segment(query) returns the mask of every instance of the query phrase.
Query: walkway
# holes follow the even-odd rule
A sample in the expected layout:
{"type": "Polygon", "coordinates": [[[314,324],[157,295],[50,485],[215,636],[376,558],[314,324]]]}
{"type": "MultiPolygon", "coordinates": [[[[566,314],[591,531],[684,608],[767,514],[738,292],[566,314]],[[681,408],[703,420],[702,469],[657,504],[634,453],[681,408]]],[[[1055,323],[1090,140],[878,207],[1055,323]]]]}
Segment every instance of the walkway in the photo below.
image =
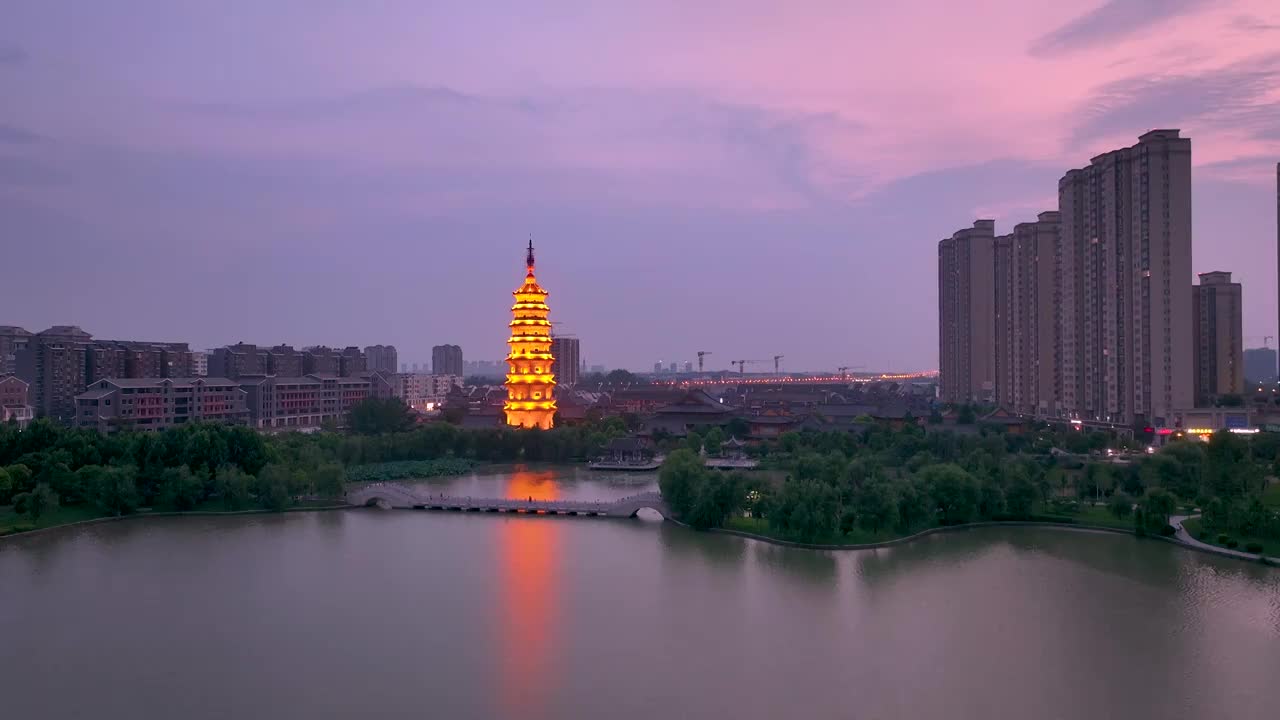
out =
{"type": "Polygon", "coordinates": [[[426,493],[414,486],[398,483],[373,483],[348,492],[346,498],[348,504],[359,506],[375,505],[386,508],[476,512],[493,512],[626,518],[635,517],[639,510],[646,508],[656,511],[665,518],[671,514],[659,492],[642,493],[607,502],[589,501],[459,497],[426,493]]]}
{"type": "MultiPolygon", "coordinates": [[[[1185,520],[1198,516],[1179,515],[1170,517],[1170,524],[1176,529],[1175,538],[1179,541],[1187,545],[1219,554],[1257,562],[1260,555],[1231,549],[1203,542],[1193,537],[1182,525],[1185,520]]],[[[1280,564],[1280,558],[1268,556],[1270,560],[1280,564]]]]}

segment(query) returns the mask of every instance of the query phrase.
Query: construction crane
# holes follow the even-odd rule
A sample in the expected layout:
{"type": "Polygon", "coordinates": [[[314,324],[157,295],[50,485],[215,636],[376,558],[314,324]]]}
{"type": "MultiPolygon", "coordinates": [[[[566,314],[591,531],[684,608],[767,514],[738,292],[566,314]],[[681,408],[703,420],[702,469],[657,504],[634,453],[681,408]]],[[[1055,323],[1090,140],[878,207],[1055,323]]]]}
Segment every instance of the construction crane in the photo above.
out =
{"type": "Polygon", "coordinates": [[[784,358],[784,355],[774,355],[773,359],[775,370],[775,375],[779,374],[780,370],[780,360],[784,358]]]}
{"type": "Polygon", "coordinates": [[[698,371],[700,374],[703,372],[704,364],[704,357],[713,353],[709,351],[697,351],[698,365],[698,371]]]}
{"type": "Polygon", "coordinates": [[[843,378],[847,376],[849,370],[856,370],[865,369],[865,366],[844,366],[838,367],[838,371],[841,377],[843,378]]]}
{"type": "Polygon", "coordinates": [[[735,360],[731,361],[731,365],[737,365],[739,370],[739,374],[744,374],[745,370],[745,364],[754,364],[760,362],[759,360],[735,360]]]}

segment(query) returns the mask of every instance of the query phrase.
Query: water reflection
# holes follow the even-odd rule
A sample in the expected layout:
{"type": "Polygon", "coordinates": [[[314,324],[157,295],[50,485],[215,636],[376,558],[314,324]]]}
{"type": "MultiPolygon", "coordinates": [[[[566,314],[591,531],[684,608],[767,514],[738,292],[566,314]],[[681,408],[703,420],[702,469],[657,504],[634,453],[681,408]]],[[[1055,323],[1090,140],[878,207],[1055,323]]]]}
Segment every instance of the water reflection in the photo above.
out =
{"type": "Polygon", "coordinates": [[[542,501],[559,499],[558,473],[553,470],[530,470],[519,466],[515,471],[506,477],[506,482],[502,489],[502,497],[512,499],[526,499],[534,501],[542,501]]]}
{"type": "MultiPolygon", "coordinates": [[[[500,569],[498,606],[500,635],[496,640],[498,671],[498,700],[503,715],[510,717],[549,717],[552,685],[557,674],[552,657],[553,640],[559,634],[561,569],[560,558],[563,551],[560,540],[563,522],[553,518],[509,517],[497,522],[497,565],[500,569]]],[[[554,473],[522,471],[512,474],[508,485],[509,497],[532,496],[538,500],[554,499],[554,473]]]]}

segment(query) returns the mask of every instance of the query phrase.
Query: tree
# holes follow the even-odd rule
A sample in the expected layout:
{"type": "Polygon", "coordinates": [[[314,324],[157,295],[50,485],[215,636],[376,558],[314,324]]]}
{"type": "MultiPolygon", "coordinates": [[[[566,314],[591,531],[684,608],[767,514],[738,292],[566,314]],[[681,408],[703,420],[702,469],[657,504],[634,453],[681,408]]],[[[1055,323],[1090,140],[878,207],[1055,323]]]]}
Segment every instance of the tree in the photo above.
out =
{"type": "Polygon", "coordinates": [[[348,417],[348,425],[353,432],[364,435],[379,435],[409,431],[416,423],[412,410],[398,398],[378,398],[370,397],[351,408],[348,417]]]}
{"type": "Polygon", "coordinates": [[[943,524],[953,524],[966,522],[975,514],[979,500],[979,488],[970,474],[955,464],[940,464],[927,467],[918,476],[919,480],[934,500],[943,524]]]}
{"type": "Polygon", "coordinates": [[[717,454],[721,451],[721,446],[726,440],[725,435],[722,429],[718,427],[711,427],[705,435],[703,440],[704,446],[708,454],[717,454]]]}
{"type": "Polygon", "coordinates": [[[216,471],[214,483],[214,491],[220,499],[224,508],[229,511],[236,511],[245,509],[252,502],[252,495],[255,479],[236,466],[230,465],[224,465],[216,471]]]}
{"type": "Polygon", "coordinates": [[[659,489],[664,499],[677,517],[682,517],[691,510],[695,496],[695,488],[707,471],[700,457],[694,452],[686,448],[673,451],[664,462],[659,472],[659,489]]]}
{"type": "Polygon", "coordinates": [[[809,542],[825,539],[833,535],[838,526],[839,516],[838,496],[832,486],[813,480],[794,480],[785,484],[768,516],[770,526],[782,533],[803,542],[809,542]]]}
{"type": "Polygon", "coordinates": [[[1111,495],[1108,501],[1107,508],[1110,513],[1118,519],[1122,520],[1132,514],[1133,510],[1133,499],[1129,495],[1122,491],[1117,491],[1111,495]]]}
{"type": "Polygon", "coordinates": [[[973,406],[966,404],[960,407],[957,417],[957,424],[966,425],[973,425],[976,421],[976,415],[973,406]]]}
{"type": "Polygon", "coordinates": [[[264,467],[261,473],[257,476],[256,493],[259,505],[267,510],[280,511],[287,507],[290,501],[289,486],[292,479],[292,473],[288,467],[278,464],[272,464],[264,467]]]}
{"type": "Polygon", "coordinates": [[[702,529],[722,526],[726,518],[741,506],[743,499],[743,487],[738,475],[704,470],[693,489],[693,497],[685,519],[695,528],[702,529]]]}
{"type": "Polygon", "coordinates": [[[204,484],[186,465],[166,469],[163,474],[160,495],[160,502],[179,511],[188,511],[193,509],[203,500],[204,484]]]}
{"type": "Polygon", "coordinates": [[[1160,488],[1155,488],[1148,491],[1142,500],[1141,504],[1146,527],[1149,531],[1158,532],[1169,524],[1169,517],[1177,508],[1176,498],[1170,493],[1160,488]]]}
{"type": "Polygon", "coordinates": [[[41,483],[29,492],[21,493],[14,498],[14,508],[17,513],[27,515],[33,523],[38,523],[40,517],[57,509],[59,504],[57,495],[47,484],[41,483]]]}
{"type": "Polygon", "coordinates": [[[17,494],[31,490],[35,486],[33,475],[29,468],[25,465],[19,464],[13,464],[4,469],[7,477],[7,483],[0,479],[0,505],[9,504],[17,494]]]}
{"type": "Polygon", "coordinates": [[[854,495],[854,506],[858,524],[870,532],[877,533],[882,529],[892,527],[897,523],[899,518],[898,497],[893,484],[883,480],[865,483],[854,495]]]}
{"type": "Polygon", "coordinates": [[[727,431],[730,436],[742,439],[747,438],[750,433],[750,425],[744,418],[738,417],[733,417],[727,425],[727,431]]]}
{"type": "Polygon", "coordinates": [[[1031,514],[1035,500],[1040,493],[1036,486],[1025,473],[1019,473],[1012,478],[1005,494],[1006,509],[1009,514],[1020,517],[1024,517],[1031,514]]]}
{"type": "Polygon", "coordinates": [[[140,498],[136,483],[136,468],[132,466],[106,467],[102,472],[92,474],[91,496],[94,504],[104,511],[117,516],[131,513],[139,506],[140,498]]]}
{"type": "Polygon", "coordinates": [[[325,463],[317,468],[314,472],[314,483],[317,495],[327,498],[340,498],[343,494],[346,482],[346,476],[344,468],[336,463],[325,463]]]}

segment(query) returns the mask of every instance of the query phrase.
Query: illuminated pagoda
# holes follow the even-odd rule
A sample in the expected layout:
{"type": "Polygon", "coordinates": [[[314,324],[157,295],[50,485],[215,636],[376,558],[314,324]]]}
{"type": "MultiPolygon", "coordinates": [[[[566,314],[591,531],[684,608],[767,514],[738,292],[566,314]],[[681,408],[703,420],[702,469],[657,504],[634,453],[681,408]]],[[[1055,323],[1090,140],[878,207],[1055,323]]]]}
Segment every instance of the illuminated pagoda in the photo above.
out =
{"type": "Polygon", "coordinates": [[[554,396],[556,381],[553,372],[553,359],[549,309],[545,301],[548,293],[538,285],[534,272],[535,264],[533,246],[530,239],[526,258],[527,274],[523,285],[513,293],[515,298],[510,325],[508,372],[506,379],[507,400],[503,406],[508,426],[548,429],[552,428],[556,407],[554,396]]]}

